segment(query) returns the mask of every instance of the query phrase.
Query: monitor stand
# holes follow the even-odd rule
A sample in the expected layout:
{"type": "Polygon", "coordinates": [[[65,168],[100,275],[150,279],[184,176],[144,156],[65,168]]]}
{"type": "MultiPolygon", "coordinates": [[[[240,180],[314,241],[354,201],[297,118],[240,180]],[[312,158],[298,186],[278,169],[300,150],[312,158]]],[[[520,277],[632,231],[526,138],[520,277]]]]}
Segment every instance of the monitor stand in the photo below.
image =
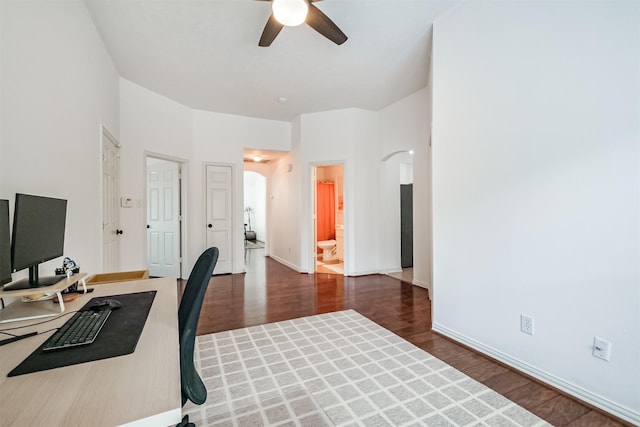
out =
{"type": "Polygon", "coordinates": [[[63,278],[55,284],[46,288],[35,288],[29,287],[25,289],[4,291],[5,289],[0,290],[0,299],[9,298],[13,298],[12,302],[0,311],[0,324],[7,322],[13,322],[21,320],[34,319],[55,316],[65,312],[64,298],[62,293],[71,286],[77,283],[85,294],[89,291],[86,287],[86,279],[87,273],[75,273],[71,277],[61,276],[63,278]],[[55,294],[58,300],[58,304],[51,304],[50,300],[46,301],[36,302],[41,300],[34,300],[28,297],[42,293],[55,294]]]}
{"type": "Polygon", "coordinates": [[[65,275],[39,277],[38,269],[38,265],[29,267],[29,277],[17,281],[6,285],[1,289],[6,291],[36,288],[51,286],[57,283],[66,277],[65,275]]]}

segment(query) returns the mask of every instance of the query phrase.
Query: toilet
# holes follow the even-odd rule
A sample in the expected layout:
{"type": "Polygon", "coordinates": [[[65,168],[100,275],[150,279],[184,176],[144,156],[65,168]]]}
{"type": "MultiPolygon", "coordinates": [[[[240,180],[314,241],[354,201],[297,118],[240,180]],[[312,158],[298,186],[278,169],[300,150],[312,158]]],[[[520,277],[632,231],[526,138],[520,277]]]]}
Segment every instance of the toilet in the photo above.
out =
{"type": "Polygon", "coordinates": [[[327,240],[325,241],[318,241],[317,246],[323,250],[322,261],[328,261],[333,260],[336,249],[336,240],[327,240]]]}

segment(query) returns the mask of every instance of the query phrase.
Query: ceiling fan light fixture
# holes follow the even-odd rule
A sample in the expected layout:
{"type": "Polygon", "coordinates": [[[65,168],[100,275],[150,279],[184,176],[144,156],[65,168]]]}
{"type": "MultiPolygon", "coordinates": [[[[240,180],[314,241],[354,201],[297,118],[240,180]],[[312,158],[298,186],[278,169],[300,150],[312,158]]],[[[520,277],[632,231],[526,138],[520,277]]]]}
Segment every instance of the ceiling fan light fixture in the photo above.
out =
{"type": "Polygon", "coordinates": [[[282,24],[286,26],[298,26],[305,22],[309,8],[307,0],[272,0],[272,9],[275,19],[282,24]]]}

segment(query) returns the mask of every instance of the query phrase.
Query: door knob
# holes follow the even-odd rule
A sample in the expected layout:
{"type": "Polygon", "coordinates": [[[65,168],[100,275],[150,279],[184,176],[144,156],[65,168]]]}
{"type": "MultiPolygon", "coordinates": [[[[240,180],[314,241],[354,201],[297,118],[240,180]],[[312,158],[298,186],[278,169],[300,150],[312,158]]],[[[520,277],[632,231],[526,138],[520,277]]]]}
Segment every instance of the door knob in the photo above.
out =
{"type": "Polygon", "coordinates": [[[212,228],[213,227],[212,224],[208,224],[208,226],[207,224],[208,228],[212,228]]]}
{"type": "Polygon", "coordinates": [[[150,225],[147,225],[146,228],[149,229],[151,228],[150,225]]]}
{"type": "Polygon", "coordinates": [[[116,232],[117,235],[121,235],[123,234],[123,230],[117,229],[116,232]]]}

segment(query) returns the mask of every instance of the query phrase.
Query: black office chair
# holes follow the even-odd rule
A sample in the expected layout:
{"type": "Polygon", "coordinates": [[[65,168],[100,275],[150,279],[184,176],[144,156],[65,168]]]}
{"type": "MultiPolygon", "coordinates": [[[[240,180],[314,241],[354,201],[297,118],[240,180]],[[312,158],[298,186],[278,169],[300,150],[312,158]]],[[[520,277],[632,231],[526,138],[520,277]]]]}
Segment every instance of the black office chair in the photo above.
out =
{"type": "MultiPolygon", "coordinates": [[[[219,255],[219,248],[213,247],[204,251],[197,260],[190,274],[178,309],[179,327],[180,361],[181,384],[182,406],[189,400],[195,404],[200,405],[206,401],[207,395],[207,390],[195,367],[194,360],[194,351],[196,332],[203,300],[206,291],[219,255]]],[[[193,426],[186,415],[178,426],[193,426]]]]}

